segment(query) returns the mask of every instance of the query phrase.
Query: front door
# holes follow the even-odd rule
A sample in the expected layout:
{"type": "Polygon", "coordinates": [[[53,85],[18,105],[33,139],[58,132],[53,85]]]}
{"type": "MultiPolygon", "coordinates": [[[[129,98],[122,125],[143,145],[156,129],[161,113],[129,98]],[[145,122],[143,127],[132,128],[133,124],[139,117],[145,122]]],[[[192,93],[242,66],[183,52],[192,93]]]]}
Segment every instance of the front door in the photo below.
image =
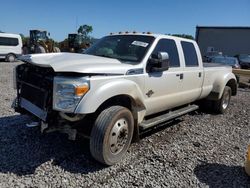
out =
{"type": "Polygon", "coordinates": [[[184,100],[182,95],[183,75],[183,68],[180,62],[178,50],[175,41],[171,39],[161,39],[156,46],[152,54],[152,55],[156,55],[160,52],[166,52],[169,54],[170,66],[169,70],[161,72],[150,72],[146,74],[145,83],[145,100],[147,111],[147,115],[153,114],[162,111],[178,106],[182,104],[184,100]]]}

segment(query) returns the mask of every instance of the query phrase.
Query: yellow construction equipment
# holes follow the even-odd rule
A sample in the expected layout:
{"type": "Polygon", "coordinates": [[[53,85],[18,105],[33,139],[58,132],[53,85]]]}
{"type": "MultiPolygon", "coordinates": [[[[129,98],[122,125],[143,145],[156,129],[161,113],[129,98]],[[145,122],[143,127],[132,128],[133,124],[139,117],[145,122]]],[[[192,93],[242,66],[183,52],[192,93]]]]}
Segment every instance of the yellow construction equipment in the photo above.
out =
{"type": "Polygon", "coordinates": [[[70,33],[72,34],[68,34],[68,38],[60,43],[60,47],[61,51],[71,52],[80,53],[82,52],[90,46],[90,43],[86,41],[83,35],[84,34],[76,33],[70,33]]]}
{"type": "Polygon", "coordinates": [[[250,176],[250,144],[248,147],[247,156],[245,164],[245,169],[246,173],[250,176]]]}
{"type": "Polygon", "coordinates": [[[55,44],[54,40],[50,39],[49,36],[50,34],[48,33],[47,35],[47,31],[39,30],[30,30],[30,36],[28,41],[23,46],[23,54],[41,53],[47,53],[56,52],[60,52],[60,50],[59,48],[55,46],[55,44]]]}
{"type": "Polygon", "coordinates": [[[233,73],[236,75],[248,77],[250,77],[250,70],[240,69],[233,69],[233,73]]]}

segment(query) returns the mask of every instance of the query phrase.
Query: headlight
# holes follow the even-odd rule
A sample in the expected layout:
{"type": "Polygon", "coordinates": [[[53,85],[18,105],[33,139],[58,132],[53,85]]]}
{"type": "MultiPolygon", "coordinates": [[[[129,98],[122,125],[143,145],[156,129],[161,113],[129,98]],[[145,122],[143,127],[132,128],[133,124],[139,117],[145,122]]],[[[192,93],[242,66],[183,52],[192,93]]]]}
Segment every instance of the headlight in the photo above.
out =
{"type": "Polygon", "coordinates": [[[53,93],[54,91],[53,98],[53,109],[62,111],[67,112],[74,112],[75,109],[77,105],[80,101],[83,96],[88,92],[89,88],[89,84],[88,80],[84,79],[85,78],[74,79],[58,77],[55,77],[54,82],[54,86],[53,93]]]}

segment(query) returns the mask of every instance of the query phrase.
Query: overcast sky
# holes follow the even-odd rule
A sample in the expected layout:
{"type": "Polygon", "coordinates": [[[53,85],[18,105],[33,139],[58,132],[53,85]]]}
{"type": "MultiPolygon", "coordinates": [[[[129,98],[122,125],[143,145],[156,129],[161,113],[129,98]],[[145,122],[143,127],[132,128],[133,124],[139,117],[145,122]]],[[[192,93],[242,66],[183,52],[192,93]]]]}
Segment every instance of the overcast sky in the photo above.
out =
{"type": "Polygon", "coordinates": [[[82,24],[87,24],[92,25],[94,30],[92,36],[99,38],[112,32],[127,31],[149,31],[157,33],[169,33],[188,34],[195,35],[195,29],[196,25],[207,26],[250,26],[250,0],[207,0],[209,1],[191,0],[186,1],[182,0],[126,0],[122,1],[116,0],[105,1],[97,0],[86,1],[82,0],[42,0],[38,1],[32,0],[2,0],[0,4],[0,30],[12,33],[21,33],[28,36],[30,29],[40,29],[47,30],[51,33],[51,37],[58,41],[60,41],[67,37],[67,34],[76,31],[76,27],[82,24]]]}

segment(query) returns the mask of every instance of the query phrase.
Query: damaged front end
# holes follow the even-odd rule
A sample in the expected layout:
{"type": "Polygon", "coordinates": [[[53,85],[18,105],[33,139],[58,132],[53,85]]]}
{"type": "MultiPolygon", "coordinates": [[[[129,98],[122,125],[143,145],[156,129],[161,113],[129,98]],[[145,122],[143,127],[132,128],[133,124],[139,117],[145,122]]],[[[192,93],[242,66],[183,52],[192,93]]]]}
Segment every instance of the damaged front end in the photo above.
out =
{"type": "Polygon", "coordinates": [[[55,112],[54,113],[52,109],[53,97],[52,99],[53,93],[53,86],[54,72],[52,68],[47,68],[35,66],[27,64],[23,64],[16,67],[16,80],[17,98],[15,102],[15,111],[21,113],[21,114],[26,113],[30,113],[42,120],[46,122],[53,116],[55,112]]]}
{"type": "MultiPolygon", "coordinates": [[[[68,134],[70,140],[74,140],[76,137],[76,131],[75,127],[86,115],[78,115],[73,113],[74,108],[71,109],[71,111],[66,111],[69,109],[61,110],[55,110],[54,107],[61,106],[54,102],[57,101],[62,102],[65,97],[67,100],[67,95],[70,93],[58,91],[58,93],[53,92],[58,85],[55,85],[55,80],[59,78],[52,68],[48,67],[41,67],[26,63],[16,66],[15,73],[15,77],[16,83],[15,85],[17,93],[17,97],[13,104],[13,107],[17,113],[18,112],[22,114],[27,114],[31,116],[36,123],[33,123],[33,125],[40,125],[41,129],[41,132],[46,132],[59,131],[68,134]],[[53,96],[55,99],[54,101],[53,96]]],[[[82,96],[73,97],[80,100],[82,96]]],[[[60,76],[60,80],[62,80],[60,76]]]]}

